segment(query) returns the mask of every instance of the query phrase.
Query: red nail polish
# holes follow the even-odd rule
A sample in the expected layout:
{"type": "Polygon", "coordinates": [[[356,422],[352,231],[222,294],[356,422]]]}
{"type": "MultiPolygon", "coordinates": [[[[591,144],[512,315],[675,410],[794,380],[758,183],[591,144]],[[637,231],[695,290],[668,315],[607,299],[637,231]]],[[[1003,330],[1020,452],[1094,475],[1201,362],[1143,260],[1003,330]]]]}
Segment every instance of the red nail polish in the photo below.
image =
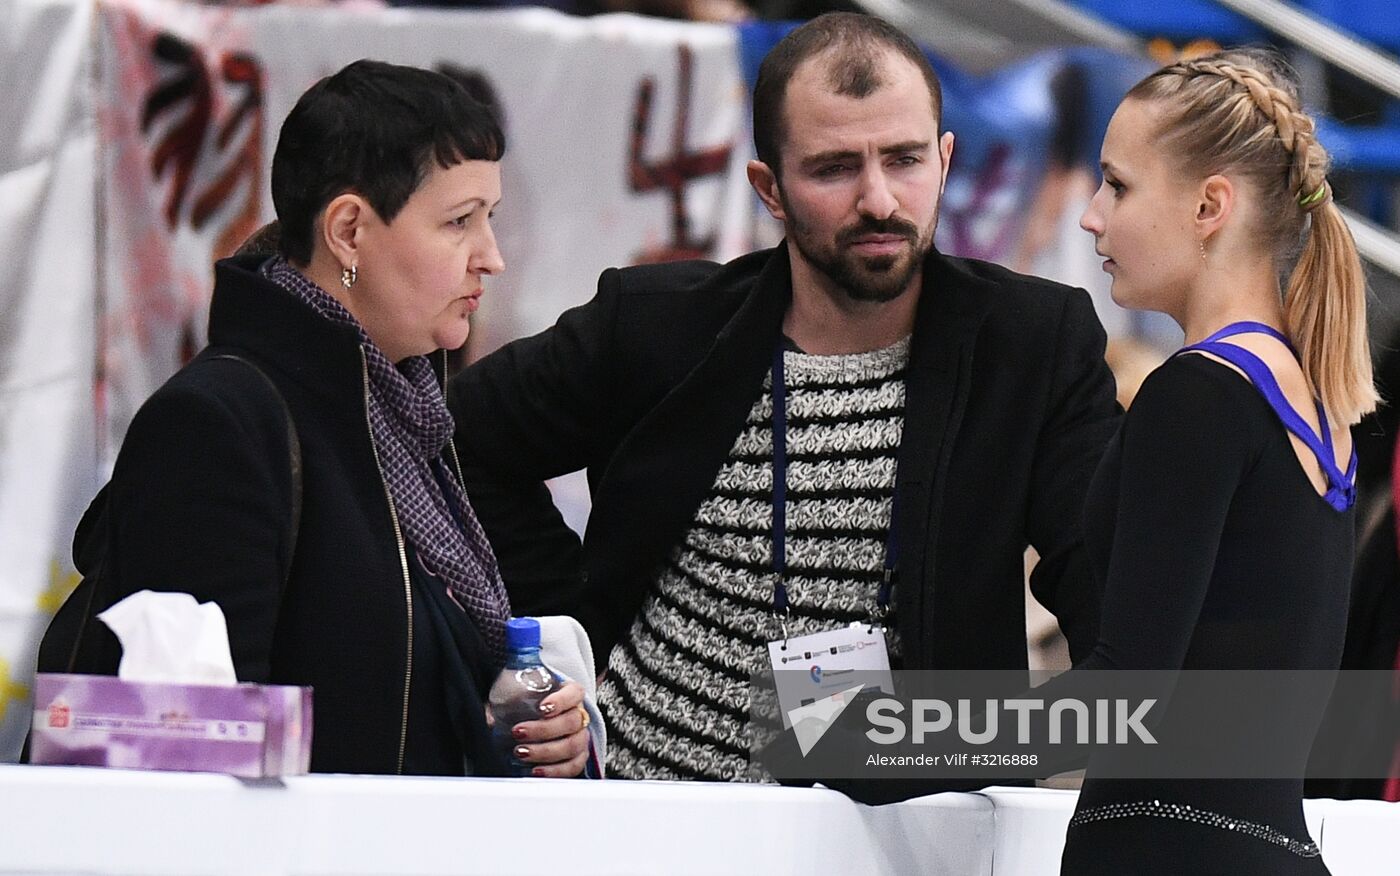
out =
{"type": "Polygon", "coordinates": [[[519,726],[517,726],[512,729],[512,736],[518,740],[522,740],[527,736],[525,729],[519,726]]]}
{"type": "Polygon", "coordinates": [[[543,768],[534,768],[532,771],[532,776],[537,777],[544,777],[545,775],[543,768]]]}

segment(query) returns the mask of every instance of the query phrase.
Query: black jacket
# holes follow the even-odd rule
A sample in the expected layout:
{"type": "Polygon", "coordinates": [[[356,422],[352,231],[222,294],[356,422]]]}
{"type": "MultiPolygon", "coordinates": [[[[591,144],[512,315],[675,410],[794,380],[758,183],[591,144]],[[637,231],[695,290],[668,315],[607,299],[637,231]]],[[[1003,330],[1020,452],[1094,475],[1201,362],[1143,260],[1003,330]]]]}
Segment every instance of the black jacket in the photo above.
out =
{"type": "MultiPolygon", "coordinates": [[[[574,614],[590,632],[599,667],[632,622],[661,561],[682,537],[761,391],[792,293],[788,255],[783,246],[720,265],[698,262],[608,270],[593,301],[565,313],[552,329],[508,345],[454,377],[452,399],[469,494],[497,553],[514,606],[524,612],[574,614]],[[583,544],[564,525],[541,481],[586,468],[594,502],[583,544]]],[[[1085,293],[988,264],[932,254],[927,265],[907,372],[905,422],[899,462],[901,568],[895,599],[907,668],[1025,668],[1023,552],[1029,542],[1042,556],[1032,587],[1066,629],[1074,656],[1084,656],[1095,642],[1099,599],[1080,546],[1080,514],[1089,480],[1119,420],[1113,379],[1103,360],[1105,336],[1085,293]]]]}
{"type": "MultiPolygon", "coordinates": [[[[306,685],[314,687],[313,771],[371,773],[461,773],[464,754],[484,773],[497,773],[481,709],[493,670],[474,625],[401,545],[367,425],[365,366],[355,331],[331,322],[256,273],[261,256],[219,262],[210,315],[210,347],[163,385],[138,411],[125,437],[108,490],[112,522],[108,604],[140,589],[183,591],[220,604],[226,616],[238,680],[306,685]],[[303,468],[300,525],[288,575],[293,493],[283,407],[255,371],[239,363],[210,357],[230,351],[254,361],[277,386],[291,414],[300,441],[303,468]]],[[[115,671],[115,639],[107,665],[96,671],[115,671]]]]}

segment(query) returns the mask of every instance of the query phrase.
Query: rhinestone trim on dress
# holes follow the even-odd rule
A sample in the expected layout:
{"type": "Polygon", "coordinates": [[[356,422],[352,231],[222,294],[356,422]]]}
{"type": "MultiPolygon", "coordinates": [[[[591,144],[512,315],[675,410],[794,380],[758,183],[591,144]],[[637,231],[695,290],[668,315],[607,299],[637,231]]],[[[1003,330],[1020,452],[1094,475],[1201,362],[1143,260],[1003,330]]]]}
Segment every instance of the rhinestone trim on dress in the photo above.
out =
{"type": "Polygon", "coordinates": [[[1107,804],[1082,810],[1075,814],[1069,822],[1070,826],[1120,818],[1143,816],[1167,818],[1201,824],[1215,828],[1234,831],[1277,845],[1298,856],[1308,858],[1320,856],[1320,850],[1315,842],[1297,840],[1267,825],[1237,818],[1183,804],[1163,803],[1159,800],[1107,804]]]}

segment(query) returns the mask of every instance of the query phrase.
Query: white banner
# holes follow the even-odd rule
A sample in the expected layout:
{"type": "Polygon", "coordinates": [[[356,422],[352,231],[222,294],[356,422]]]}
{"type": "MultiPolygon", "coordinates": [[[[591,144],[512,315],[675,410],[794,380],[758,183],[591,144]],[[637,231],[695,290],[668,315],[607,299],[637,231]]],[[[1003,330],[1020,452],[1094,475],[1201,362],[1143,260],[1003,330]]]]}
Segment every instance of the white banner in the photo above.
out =
{"type": "Polygon", "coordinates": [[[27,725],[29,688],[35,645],[50,615],[74,584],[68,545],[78,516],[97,487],[92,395],[95,276],[94,169],[96,138],[90,94],[92,5],[44,0],[12,0],[0,6],[0,267],[0,523],[0,761],[16,756],[27,725]]]}
{"type": "Polygon", "coordinates": [[[106,234],[102,427],[109,456],[140,401],[202,344],[211,264],[272,216],[267,180],[278,127],[298,96],[313,82],[361,56],[438,69],[470,81],[477,92],[492,95],[504,116],[509,146],[503,165],[503,199],[495,221],[507,271],[489,283],[472,337],[472,356],[551,325],[561,310],[590,298],[598,273],[608,266],[686,256],[726,258],[749,249],[750,197],[743,170],[749,148],[734,29],[619,16],[583,20],[543,10],[496,12],[377,11],[362,13],[283,7],[231,10],[145,0],[104,5],[100,25],[106,234]]]}

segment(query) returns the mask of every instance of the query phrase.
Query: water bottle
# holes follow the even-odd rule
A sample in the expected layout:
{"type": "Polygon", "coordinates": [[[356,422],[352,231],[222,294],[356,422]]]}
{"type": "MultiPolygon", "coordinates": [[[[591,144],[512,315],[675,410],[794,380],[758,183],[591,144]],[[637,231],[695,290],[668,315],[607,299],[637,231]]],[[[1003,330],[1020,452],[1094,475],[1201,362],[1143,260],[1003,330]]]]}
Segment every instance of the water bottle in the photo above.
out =
{"type": "Polygon", "coordinates": [[[534,618],[514,618],[507,621],[506,630],[507,660],[504,668],[494,683],[489,694],[489,704],[494,719],[493,740],[511,776],[529,776],[534,766],[514,758],[513,750],[518,743],[510,733],[516,724],[545,717],[538,708],[543,699],[563,686],[563,681],[540,659],[540,625],[534,618]]]}

